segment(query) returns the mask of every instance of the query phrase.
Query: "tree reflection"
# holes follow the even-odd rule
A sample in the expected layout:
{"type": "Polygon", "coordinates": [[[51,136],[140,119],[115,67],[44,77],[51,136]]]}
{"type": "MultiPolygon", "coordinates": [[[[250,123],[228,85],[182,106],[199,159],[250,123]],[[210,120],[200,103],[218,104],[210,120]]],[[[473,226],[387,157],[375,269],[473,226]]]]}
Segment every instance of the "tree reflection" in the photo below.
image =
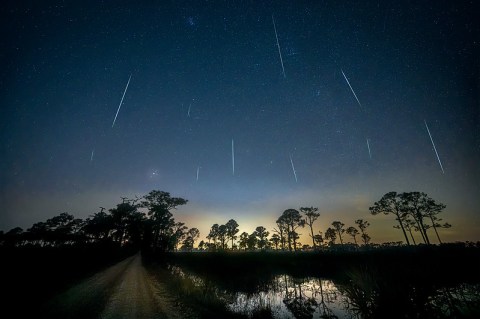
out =
{"type": "Polygon", "coordinates": [[[292,280],[291,285],[293,289],[289,289],[287,282],[287,278],[285,277],[286,290],[285,295],[283,302],[285,305],[292,313],[297,319],[308,319],[313,318],[313,315],[318,305],[317,301],[313,297],[309,297],[305,296],[302,292],[302,282],[297,280],[298,281],[292,280]]]}
{"type": "Polygon", "coordinates": [[[318,308],[320,313],[320,318],[331,319],[338,318],[327,304],[335,303],[338,299],[338,298],[336,289],[325,289],[324,286],[326,283],[326,281],[318,278],[312,280],[312,296],[316,298],[318,304],[318,308]]]}
{"type": "Polygon", "coordinates": [[[480,284],[467,284],[463,283],[454,287],[444,287],[439,289],[430,297],[426,306],[429,312],[438,314],[436,318],[480,318],[480,284]]]}

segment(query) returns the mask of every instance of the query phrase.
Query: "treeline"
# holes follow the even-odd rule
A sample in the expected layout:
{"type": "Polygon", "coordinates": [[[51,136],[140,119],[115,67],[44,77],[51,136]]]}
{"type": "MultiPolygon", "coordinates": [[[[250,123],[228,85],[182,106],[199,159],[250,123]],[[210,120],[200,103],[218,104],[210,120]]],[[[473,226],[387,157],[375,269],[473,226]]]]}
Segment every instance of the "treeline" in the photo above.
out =
{"type": "Polygon", "coordinates": [[[129,246],[135,248],[150,248],[154,250],[169,251],[175,250],[180,245],[182,249],[189,250],[193,249],[194,243],[199,236],[198,228],[188,228],[183,222],[176,222],[171,211],[178,206],[186,204],[187,200],[170,196],[168,192],[154,190],[142,197],[138,197],[134,199],[122,198],[122,202],[107,211],[102,206],[99,211],[85,220],[79,219],[68,213],[62,213],[43,222],[36,223],[25,231],[19,227],[14,228],[5,233],[0,231],[0,246],[7,247],[23,247],[27,246],[48,247],[80,246],[98,244],[109,244],[121,247],[129,246]]]}
{"type": "Polygon", "coordinates": [[[371,239],[366,230],[370,223],[361,219],[356,220],[355,223],[360,230],[352,226],[345,229],[345,224],[339,221],[334,221],[331,228],[330,226],[323,235],[321,231],[315,234],[314,229],[315,221],[321,216],[316,207],[302,207],[298,210],[294,209],[286,209],[276,221],[276,227],[272,229],[272,234],[263,226],[259,226],[250,234],[244,231],[238,236],[239,231],[238,224],[234,219],[230,219],[225,225],[213,224],[206,238],[208,241],[201,241],[198,246],[199,250],[219,251],[220,250],[242,250],[246,251],[263,250],[275,250],[292,251],[317,249],[331,247],[335,246],[338,237],[341,245],[348,244],[344,242],[342,235],[345,233],[353,237],[355,247],[358,245],[356,238],[359,234],[364,245],[368,245],[371,239]],[[299,243],[300,236],[299,229],[307,228],[313,245],[299,243]]]}
{"type": "MultiPolygon", "coordinates": [[[[239,225],[233,218],[223,225],[214,224],[211,228],[206,241],[200,241],[198,250],[216,251],[221,250],[286,250],[290,251],[323,249],[337,247],[354,249],[359,246],[375,247],[379,245],[371,243],[371,238],[367,231],[370,223],[363,219],[354,220],[354,225],[347,226],[341,221],[333,221],[324,233],[314,231],[314,225],[320,216],[319,209],[315,207],[302,207],[298,209],[286,209],[276,221],[276,226],[271,233],[263,226],[258,226],[252,233],[242,232],[238,237],[239,225]],[[303,244],[299,241],[301,235],[299,231],[305,227],[312,242],[303,244]],[[353,241],[347,242],[348,237],[353,241]]],[[[441,223],[442,219],[438,216],[447,206],[436,201],[423,192],[407,192],[399,194],[395,192],[390,192],[386,194],[369,209],[373,216],[381,213],[394,215],[398,224],[393,227],[402,230],[407,245],[416,244],[414,233],[419,233],[424,244],[430,245],[428,230],[433,229],[439,243],[442,243],[438,229],[451,227],[450,223],[441,223]]],[[[404,245],[402,241],[384,243],[380,246],[397,246],[404,245]]]]}
{"type": "MultiPolygon", "coordinates": [[[[8,247],[31,246],[52,247],[109,243],[120,247],[129,246],[136,248],[151,249],[155,251],[192,251],[200,235],[198,228],[188,228],[184,223],[175,221],[171,211],[188,202],[186,199],[173,197],[167,192],[153,190],[144,196],[133,199],[122,198],[122,202],[107,211],[102,206],[100,211],[83,220],[75,218],[72,214],[65,213],[35,224],[25,231],[17,226],[6,233],[0,232],[0,246],[8,247]]],[[[338,247],[355,249],[359,246],[375,247],[368,232],[369,222],[362,219],[355,220],[353,224],[346,226],[343,222],[336,220],[323,232],[315,232],[315,224],[320,216],[319,209],[315,207],[302,207],[298,209],[287,209],[276,219],[276,226],[270,232],[263,226],[259,226],[251,233],[243,232],[239,235],[239,224],[233,218],[224,224],[213,224],[205,240],[200,241],[196,249],[210,251],[241,250],[245,251],[264,250],[281,250],[285,251],[314,250],[338,247]],[[299,242],[301,229],[306,229],[311,242],[303,243],[299,242]]],[[[369,209],[372,215],[385,214],[393,215],[397,223],[394,227],[402,231],[407,245],[417,244],[414,233],[418,233],[424,244],[431,244],[428,232],[432,228],[440,244],[439,228],[451,228],[450,223],[441,223],[442,219],[437,216],[445,209],[445,205],[437,202],[426,194],[421,192],[412,192],[404,193],[388,192],[369,209]]],[[[403,241],[382,244],[389,246],[403,245],[403,241]]]]}

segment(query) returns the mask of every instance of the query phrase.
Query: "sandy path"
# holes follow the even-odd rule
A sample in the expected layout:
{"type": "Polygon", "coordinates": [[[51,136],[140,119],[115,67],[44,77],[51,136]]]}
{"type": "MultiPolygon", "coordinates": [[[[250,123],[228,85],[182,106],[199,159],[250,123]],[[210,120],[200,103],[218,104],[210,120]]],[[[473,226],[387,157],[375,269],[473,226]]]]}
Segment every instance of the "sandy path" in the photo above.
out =
{"type": "Polygon", "coordinates": [[[129,318],[170,318],[174,319],[181,318],[178,307],[175,306],[175,302],[162,285],[155,280],[146,270],[143,266],[140,254],[128,258],[80,283],[55,298],[49,305],[52,317],[71,318],[99,318],[106,319],[129,318]]]}

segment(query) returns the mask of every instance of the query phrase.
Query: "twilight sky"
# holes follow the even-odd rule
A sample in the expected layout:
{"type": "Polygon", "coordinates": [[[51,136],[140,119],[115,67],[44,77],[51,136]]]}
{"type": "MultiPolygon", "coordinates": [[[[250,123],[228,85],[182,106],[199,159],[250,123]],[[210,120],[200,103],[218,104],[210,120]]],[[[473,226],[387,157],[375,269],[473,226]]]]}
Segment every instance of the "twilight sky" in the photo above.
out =
{"type": "Polygon", "coordinates": [[[200,229],[202,239],[213,223],[224,223],[234,217],[243,231],[251,232],[260,224],[271,230],[277,217],[286,209],[316,205],[322,213],[316,229],[323,231],[336,219],[350,226],[357,218],[369,219],[372,239],[377,242],[403,239],[391,216],[370,216],[367,208],[388,191],[422,191],[448,206],[442,215],[454,227],[441,233],[446,241],[480,240],[480,5],[474,1],[109,1],[8,1],[0,10],[0,73],[0,230],[29,225],[66,211],[82,219],[98,211],[99,206],[111,208],[124,196],[143,195],[155,188],[189,200],[188,204],[175,212],[175,218],[200,229]],[[440,167],[424,122],[428,125],[445,173],[440,167]],[[113,121],[130,76],[130,81],[114,126],[113,121]],[[272,17],[273,13],[284,69],[283,73],[272,17]],[[232,165],[232,138],[234,142],[234,173],[232,165]],[[359,105],[342,72],[358,97],[359,105]]]}

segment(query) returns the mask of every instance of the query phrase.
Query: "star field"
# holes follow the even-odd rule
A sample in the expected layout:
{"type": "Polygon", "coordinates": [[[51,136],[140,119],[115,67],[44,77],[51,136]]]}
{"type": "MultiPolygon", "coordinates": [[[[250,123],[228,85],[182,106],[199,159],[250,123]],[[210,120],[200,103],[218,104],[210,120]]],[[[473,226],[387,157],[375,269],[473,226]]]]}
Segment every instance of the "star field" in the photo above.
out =
{"type": "Polygon", "coordinates": [[[423,191],[448,206],[443,216],[455,226],[444,236],[450,240],[478,240],[480,218],[478,212],[480,145],[479,85],[480,71],[479,6],[473,1],[398,2],[394,1],[296,1],[286,2],[174,1],[135,3],[124,1],[106,1],[85,4],[57,1],[42,3],[9,3],[2,9],[0,23],[4,32],[0,42],[1,71],[0,86],[0,198],[4,208],[0,215],[0,229],[30,226],[33,222],[67,211],[83,218],[97,211],[98,206],[111,207],[123,196],[142,195],[156,188],[190,200],[175,214],[192,226],[200,227],[203,237],[211,224],[234,218],[248,231],[261,224],[269,228],[284,209],[316,205],[321,211],[321,228],[337,219],[352,223],[355,218],[370,219],[375,240],[389,240],[398,235],[385,218],[369,216],[368,207],[388,191],[423,191]],[[443,174],[424,123],[426,121],[443,165],[443,174]],[[273,14],[285,72],[284,78],[272,19],[273,14]],[[232,173],[232,138],[234,142],[235,169],[232,173]],[[125,90],[115,126],[111,126],[125,90]]]}

